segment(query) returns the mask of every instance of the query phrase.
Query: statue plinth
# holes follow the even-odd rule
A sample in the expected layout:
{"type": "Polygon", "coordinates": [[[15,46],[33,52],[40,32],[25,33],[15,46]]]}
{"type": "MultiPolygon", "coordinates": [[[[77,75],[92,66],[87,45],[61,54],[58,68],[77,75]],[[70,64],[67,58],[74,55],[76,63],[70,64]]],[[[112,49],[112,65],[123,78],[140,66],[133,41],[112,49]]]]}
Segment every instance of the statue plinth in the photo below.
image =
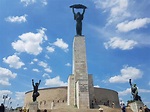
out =
{"type": "Polygon", "coordinates": [[[132,102],[128,104],[133,112],[138,112],[140,107],[142,107],[143,109],[144,105],[142,101],[135,101],[133,102],[132,102]]]}
{"type": "Polygon", "coordinates": [[[33,103],[29,103],[29,112],[37,112],[38,108],[38,102],[31,102],[33,103]]]}

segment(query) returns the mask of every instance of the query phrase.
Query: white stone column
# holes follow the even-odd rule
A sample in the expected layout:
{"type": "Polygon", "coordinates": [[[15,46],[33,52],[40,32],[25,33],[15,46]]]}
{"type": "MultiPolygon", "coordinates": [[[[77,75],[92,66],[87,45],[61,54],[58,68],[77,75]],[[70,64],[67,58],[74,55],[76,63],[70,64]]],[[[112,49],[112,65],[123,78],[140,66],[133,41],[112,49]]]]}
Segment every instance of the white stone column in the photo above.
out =
{"type": "Polygon", "coordinates": [[[85,37],[83,36],[76,36],[74,37],[73,48],[73,71],[72,71],[74,75],[74,84],[75,94],[74,99],[75,97],[74,101],[74,105],[77,105],[78,108],[90,108],[89,99],[89,89],[88,78],[87,65],[86,56],[86,52],[85,37]]]}
{"type": "Polygon", "coordinates": [[[75,95],[74,82],[74,75],[73,74],[69,76],[68,81],[68,91],[67,100],[67,104],[70,105],[74,106],[74,98],[75,100],[74,95],[75,97],[74,93],[75,95]]]}

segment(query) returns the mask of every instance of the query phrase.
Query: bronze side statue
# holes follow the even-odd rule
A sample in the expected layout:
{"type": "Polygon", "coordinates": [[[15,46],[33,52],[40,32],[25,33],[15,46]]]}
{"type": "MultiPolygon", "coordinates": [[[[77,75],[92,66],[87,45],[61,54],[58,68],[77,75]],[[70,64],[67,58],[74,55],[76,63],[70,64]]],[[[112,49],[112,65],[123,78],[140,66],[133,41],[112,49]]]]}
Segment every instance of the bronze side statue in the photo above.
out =
{"type": "Polygon", "coordinates": [[[85,10],[87,7],[81,4],[76,4],[69,7],[72,8],[72,11],[74,15],[74,20],[76,20],[76,34],[80,36],[82,35],[82,21],[84,17],[85,10]],[[77,9],[83,9],[82,15],[80,12],[75,13],[75,9],[74,11],[75,7],[77,9]]]}
{"type": "Polygon", "coordinates": [[[133,84],[131,83],[131,79],[129,79],[129,83],[131,87],[131,93],[133,96],[133,100],[136,101],[142,101],[140,96],[138,94],[138,89],[136,85],[137,84],[133,84]]]}
{"type": "Polygon", "coordinates": [[[34,80],[32,78],[32,83],[34,91],[33,89],[33,96],[32,94],[33,100],[34,103],[39,95],[40,95],[38,91],[38,88],[40,84],[41,80],[39,80],[39,83],[35,83],[34,85],[34,80]]]}

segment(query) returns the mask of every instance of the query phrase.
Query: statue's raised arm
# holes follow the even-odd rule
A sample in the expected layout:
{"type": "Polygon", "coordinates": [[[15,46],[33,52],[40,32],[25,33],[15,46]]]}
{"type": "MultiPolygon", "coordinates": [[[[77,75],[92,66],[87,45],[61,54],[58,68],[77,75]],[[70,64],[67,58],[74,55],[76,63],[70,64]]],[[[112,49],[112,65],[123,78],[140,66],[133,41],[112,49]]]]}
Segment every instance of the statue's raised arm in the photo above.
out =
{"type": "Polygon", "coordinates": [[[32,78],[32,84],[34,87],[34,80],[32,78]]]}
{"type": "Polygon", "coordinates": [[[129,83],[131,87],[132,86],[131,79],[129,79],[129,83]]]}
{"type": "Polygon", "coordinates": [[[41,82],[41,81],[40,79],[38,85],[39,86],[41,82]]]}
{"type": "Polygon", "coordinates": [[[85,8],[83,8],[82,16],[83,14],[84,16],[85,10],[85,8]]]}
{"type": "Polygon", "coordinates": [[[72,11],[75,16],[75,14],[74,7],[73,9],[72,7],[72,11]]]}

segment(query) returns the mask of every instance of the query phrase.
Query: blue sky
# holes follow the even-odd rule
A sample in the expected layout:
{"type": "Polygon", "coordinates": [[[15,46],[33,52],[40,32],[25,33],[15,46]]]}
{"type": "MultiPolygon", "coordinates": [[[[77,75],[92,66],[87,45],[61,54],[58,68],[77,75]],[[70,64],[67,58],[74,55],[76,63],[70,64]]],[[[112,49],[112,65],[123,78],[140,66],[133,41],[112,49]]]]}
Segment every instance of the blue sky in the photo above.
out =
{"type": "Polygon", "coordinates": [[[125,102],[131,99],[130,88],[128,81],[131,78],[133,82],[137,84],[140,96],[142,97],[143,102],[150,107],[150,75],[149,77],[150,70],[149,65],[150,67],[150,36],[150,15],[148,12],[150,9],[150,0],[144,0],[140,1],[136,0],[1,0],[0,3],[0,75],[0,102],[3,102],[2,96],[7,94],[12,99],[7,98],[6,105],[10,106],[8,102],[12,102],[11,106],[16,107],[18,103],[21,107],[23,104],[23,99],[24,93],[32,89],[31,80],[34,79],[36,83],[40,79],[42,80],[40,88],[63,86],[67,85],[67,80],[69,75],[72,74],[72,51],[73,39],[76,33],[75,28],[76,23],[74,20],[72,10],[68,7],[71,5],[80,3],[86,5],[88,8],[85,13],[83,23],[83,33],[86,39],[86,45],[88,69],[88,73],[93,75],[94,85],[103,88],[113,89],[119,93],[119,98],[125,102]]]}

